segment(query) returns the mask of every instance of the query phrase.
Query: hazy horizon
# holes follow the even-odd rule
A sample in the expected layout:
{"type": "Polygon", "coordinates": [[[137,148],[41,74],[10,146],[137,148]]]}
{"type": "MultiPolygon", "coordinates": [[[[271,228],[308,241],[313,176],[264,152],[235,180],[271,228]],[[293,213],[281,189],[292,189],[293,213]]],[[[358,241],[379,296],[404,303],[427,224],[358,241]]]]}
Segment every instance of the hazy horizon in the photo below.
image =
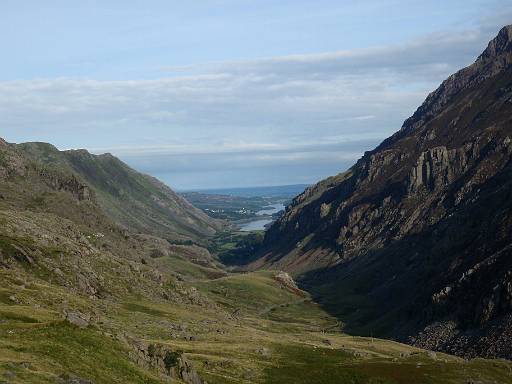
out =
{"type": "Polygon", "coordinates": [[[399,129],[403,122],[446,77],[474,61],[502,26],[512,21],[512,11],[506,1],[369,1],[254,1],[213,0],[199,4],[168,1],[141,2],[91,1],[73,5],[64,1],[5,2],[0,7],[0,40],[7,60],[0,62],[0,136],[11,142],[46,141],[61,149],[84,148],[94,153],[111,152],[136,169],[152,175],[179,190],[209,189],[300,184],[310,184],[348,169],[365,152],[399,129]]]}
{"type": "MultiPolygon", "coordinates": [[[[236,187],[238,186],[230,187],[228,186],[220,188],[208,188],[204,189],[200,188],[186,189],[176,189],[176,192],[182,193],[189,192],[199,192],[210,193],[214,192],[217,194],[230,194],[229,191],[241,191],[239,192],[254,190],[263,190],[276,188],[278,189],[282,188],[297,187],[304,189],[312,184],[286,184],[284,185],[258,185],[242,187],[236,187]]],[[[259,193],[257,196],[261,196],[259,193]]]]}

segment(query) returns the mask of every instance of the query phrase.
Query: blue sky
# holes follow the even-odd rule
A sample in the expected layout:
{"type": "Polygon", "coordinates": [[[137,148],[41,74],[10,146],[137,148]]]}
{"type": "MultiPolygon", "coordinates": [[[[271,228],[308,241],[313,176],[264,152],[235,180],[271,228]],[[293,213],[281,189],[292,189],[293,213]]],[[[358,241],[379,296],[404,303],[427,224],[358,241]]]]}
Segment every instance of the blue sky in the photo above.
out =
{"type": "Polygon", "coordinates": [[[3,59],[0,63],[0,135],[10,142],[47,141],[62,149],[86,148],[96,153],[112,152],[137,169],[155,175],[177,189],[309,183],[346,169],[363,153],[400,128],[403,121],[441,81],[456,70],[471,63],[503,25],[512,23],[512,6],[508,0],[468,1],[391,1],[313,1],[221,0],[199,1],[1,1],[0,6],[0,47],[3,59]]]}

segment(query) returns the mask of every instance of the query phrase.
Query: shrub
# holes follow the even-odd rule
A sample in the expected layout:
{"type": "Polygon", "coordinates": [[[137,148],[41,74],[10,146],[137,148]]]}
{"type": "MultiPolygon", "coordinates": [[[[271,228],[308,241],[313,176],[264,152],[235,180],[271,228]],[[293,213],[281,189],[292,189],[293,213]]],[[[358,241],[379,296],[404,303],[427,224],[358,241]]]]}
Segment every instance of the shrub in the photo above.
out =
{"type": "Polygon", "coordinates": [[[169,371],[178,365],[178,361],[181,356],[182,353],[178,351],[179,352],[175,352],[167,351],[163,360],[166,368],[169,371]]]}

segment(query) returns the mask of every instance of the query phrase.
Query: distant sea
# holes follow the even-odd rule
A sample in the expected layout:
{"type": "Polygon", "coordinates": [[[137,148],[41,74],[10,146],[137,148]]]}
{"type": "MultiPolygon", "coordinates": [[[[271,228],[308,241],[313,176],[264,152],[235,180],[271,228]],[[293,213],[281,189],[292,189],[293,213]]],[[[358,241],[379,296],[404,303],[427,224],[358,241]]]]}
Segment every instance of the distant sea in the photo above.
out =
{"type": "Polygon", "coordinates": [[[228,195],[251,198],[252,197],[285,197],[289,198],[294,197],[303,192],[309,185],[307,184],[297,184],[293,185],[274,186],[258,187],[232,188],[214,189],[192,190],[186,192],[198,192],[208,194],[228,195]]]}

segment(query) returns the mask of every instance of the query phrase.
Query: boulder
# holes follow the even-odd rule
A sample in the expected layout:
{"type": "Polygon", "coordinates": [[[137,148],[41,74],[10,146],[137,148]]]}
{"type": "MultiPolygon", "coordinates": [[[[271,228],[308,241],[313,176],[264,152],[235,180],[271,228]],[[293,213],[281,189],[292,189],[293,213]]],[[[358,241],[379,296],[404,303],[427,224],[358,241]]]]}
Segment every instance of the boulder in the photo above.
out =
{"type": "Polygon", "coordinates": [[[82,329],[86,328],[90,325],[91,317],[90,315],[87,315],[77,311],[72,311],[74,312],[68,312],[64,315],[66,315],[66,321],[82,329]]]}

